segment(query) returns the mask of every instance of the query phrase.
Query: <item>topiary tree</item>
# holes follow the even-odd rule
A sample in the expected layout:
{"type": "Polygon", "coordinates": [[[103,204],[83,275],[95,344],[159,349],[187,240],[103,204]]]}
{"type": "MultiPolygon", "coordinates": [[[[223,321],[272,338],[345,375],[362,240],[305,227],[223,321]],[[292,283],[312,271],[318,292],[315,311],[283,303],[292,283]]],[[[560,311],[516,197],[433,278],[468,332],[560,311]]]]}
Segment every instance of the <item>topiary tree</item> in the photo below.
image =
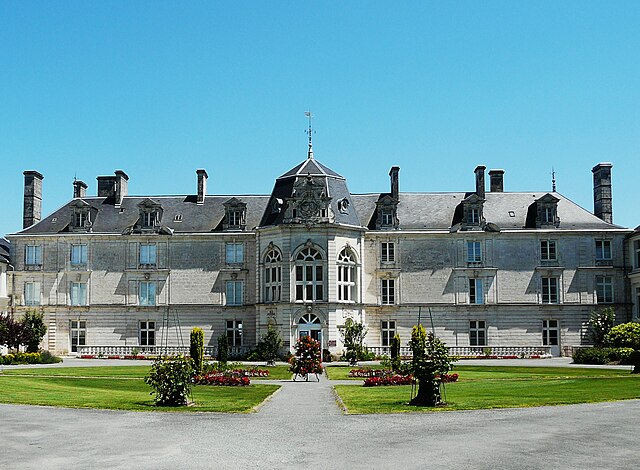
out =
{"type": "Polygon", "coordinates": [[[441,376],[451,371],[454,360],[448,353],[448,349],[441,340],[431,333],[427,334],[421,324],[413,327],[410,344],[413,352],[412,369],[413,374],[418,382],[418,391],[415,397],[412,398],[410,404],[416,406],[439,406],[442,402],[440,391],[441,376]]]}
{"type": "Polygon", "coordinates": [[[609,307],[598,311],[598,310],[591,312],[590,319],[588,324],[589,330],[589,335],[595,347],[600,347],[605,345],[605,338],[614,325],[615,319],[615,310],[613,307],[609,307]]]}
{"type": "Polygon", "coordinates": [[[159,358],[152,365],[149,374],[145,377],[144,381],[153,388],[151,395],[155,394],[154,401],[157,406],[184,406],[188,404],[188,398],[191,393],[193,374],[192,361],[182,355],[178,356],[159,358]]]}
{"type": "Polygon", "coordinates": [[[218,342],[217,359],[219,363],[224,364],[228,362],[229,349],[228,342],[228,338],[226,334],[219,336],[217,342],[218,342]]]}
{"type": "Polygon", "coordinates": [[[355,322],[351,318],[347,318],[345,322],[345,327],[340,331],[343,338],[343,343],[346,349],[345,357],[351,365],[355,365],[362,356],[365,351],[363,344],[364,339],[368,331],[363,323],[355,322]]]}
{"type": "Polygon", "coordinates": [[[266,361],[267,365],[275,365],[275,362],[278,357],[279,352],[283,345],[283,341],[277,329],[270,325],[268,325],[267,333],[261,338],[257,345],[257,352],[260,358],[266,361]]]}
{"type": "Polygon", "coordinates": [[[323,372],[321,358],[320,343],[308,336],[304,336],[298,340],[295,346],[295,354],[290,360],[290,371],[295,374],[294,379],[295,381],[295,376],[304,376],[308,381],[308,374],[320,374],[323,372]]]}
{"type": "Polygon", "coordinates": [[[399,335],[395,334],[391,341],[390,351],[391,361],[391,365],[394,372],[398,371],[401,361],[400,354],[401,340],[399,335]]]}
{"type": "Polygon", "coordinates": [[[640,323],[634,322],[630,322],[614,326],[605,337],[605,344],[610,347],[620,348],[621,347],[632,348],[636,350],[640,350],[640,323]]]}
{"type": "Polygon", "coordinates": [[[193,362],[194,373],[201,376],[202,372],[204,359],[204,331],[200,328],[197,327],[192,329],[190,336],[190,356],[193,362]]]}

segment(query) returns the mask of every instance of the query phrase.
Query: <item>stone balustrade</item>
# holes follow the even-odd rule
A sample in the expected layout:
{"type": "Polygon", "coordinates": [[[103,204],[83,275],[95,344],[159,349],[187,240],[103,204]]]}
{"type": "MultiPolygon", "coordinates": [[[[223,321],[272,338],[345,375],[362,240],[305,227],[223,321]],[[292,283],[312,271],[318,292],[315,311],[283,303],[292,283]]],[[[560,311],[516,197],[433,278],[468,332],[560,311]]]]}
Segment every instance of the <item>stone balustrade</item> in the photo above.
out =
{"type": "MultiPolygon", "coordinates": [[[[82,356],[109,357],[148,356],[175,355],[180,354],[189,355],[189,346],[125,346],[94,345],[77,346],[77,355],[82,356]]],[[[244,356],[250,351],[250,348],[245,346],[231,346],[229,349],[229,357],[232,358],[244,356]]],[[[213,357],[217,357],[217,347],[213,346],[205,346],[204,349],[205,356],[213,357]]]]}

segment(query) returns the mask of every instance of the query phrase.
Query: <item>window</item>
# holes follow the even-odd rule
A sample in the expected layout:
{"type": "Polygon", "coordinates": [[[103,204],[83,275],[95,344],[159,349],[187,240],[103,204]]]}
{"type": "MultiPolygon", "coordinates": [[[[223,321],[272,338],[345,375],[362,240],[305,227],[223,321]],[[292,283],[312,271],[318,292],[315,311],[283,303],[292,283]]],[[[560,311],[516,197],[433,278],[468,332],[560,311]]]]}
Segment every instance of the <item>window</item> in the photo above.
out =
{"type": "Polygon", "coordinates": [[[596,291],[597,303],[613,303],[613,280],[611,276],[596,276],[596,291]]]}
{"type": "Polygon", "coordinates": [[[345,247],[338,256],[338,264],[337,268],[338,272],[337,280],[338,284],[338,301],[351,302],[355,301],[356,271],[356,264],[355,257],[352,251],[345,247]]]}
{"type": "Polygon", "coordinates": [[[280,301],[282,280],[282,269],[281,264],[282,258],[280,252],[272,248],[265,257],[265,302],[275,302],[280,301]]]}
{"type": "Polygon", "coordinates": [[[155,321],[141,321],[139,324],[139,346],[155,346],[155,321]]]}
{"type": "Polygon", "coordinates": [[[238,347],[242,346],[243,342],[243,324],[242,320],[227,320],[226,325],[227,323],[226,329],[228,340],[228,345],[234,347],[238,347]]]}
{"type": "Polygon", "coordinates": [[[381,242],[381,263],[388,263],[395,262],[395,242],[381,242]]]}
{"type": "Polygon", "coordinates": [[[544,207],[542,213],[542,222],[545,224],[553,224],[554,222],[554,208],[552,207],[544,207]]]}
{"type": "Polygon", "coordinates": [[[610,240],[595,240],[595,247],[596,251],[595,255],[596,261],[606,261],[612,259],[611,242],[610,240]]]}
{"type": "Polygon", "coordinates": [[[392,226],[393,224],[393,211],[383,210],[381,214],[381,224],[385,226],[392,226]]]}
{"type": "Polygon", "coordinates": [[[635,240],[634,243],[634,253],[635,251],[634,262],[635,260],[634,267],[636,269],[640,269],[640,240],[635,240]]]}
{"type": "Polygon", "coordinates": [[[156,306],[156,281],[140,281],[139,286],[139,305],[144,306],[156,306]]]}
{"type": "Polygon", "coordinates": [[[392,340],[396,333],[396,322],[391,320],[381,321],[381,346],[386,347],[391,346],[392,340]]]}
{"type": "Polygon", "coordinates": [[[482,262],[482,256],[481,243],[474,241],[472,242],[467,242],[467,262],[476,264],[482,262]]]}
{"type": "Polygon", "coordinates": [[[226,305],[243,305],[243,281],[231,280],[233,281],[226,281],[226,305]]]}
{"type": "Polygon", "coordinates": [[[476,278],[469,278],[469,304],[475,304],[479,305],[484,303],[483,286],[482,279],[476,278]]]}
{"type": "Polygon", "coordinates": [[[295,276],[296,289],[295,298],[296,301],[322,301],[324,297],[323,285],[324,279],[322,254],[310,246],[300,251],[296,257],[295,276]]]}
{"type": "Polygon", "coordinates": [[[228,214],[229,220],[229,226],[235,227],[239,227],[242,223],[242,211],[240,210],[230,210],[228,214]]]}
{"type": "Polygon", "coordinates": [[[142,222],[142,227],[145,228],[151,228],[155,226],[156,224],[156,212],[154,211],[144,211],[146,212],[142,212],[141,216],[142,222]]]}
{"type": "Polygon", "coordinates": [[[472,225],[476,225],[480,223],[480,209],[476,208],[471,208],[468,210],[468,214],[467,223],[472,225]]]}
{"type": "Polygon", "coordinates": [[[556,241],[552,240],[541,240],[540,244],[541,252],[541,261],[556,261],[557,259],[556,241]]]}
{"type": "Polygon", "coordinates": [[[24,295],[25,305],[30,306],[35,306],[40,305],[41,299],[40,282],[26,282],[24,285],[24,295]]]}
{"type": "Polygon", "coordinates": [[[557,346],[559,343],[559,335],[558,320],[543,320],[542,337],[543,335],[543,345],[548,346],[557,346]]]}
{"type": "Polygon", "coordinates": [[[71,320],[70,325],[71,352],[78,352],[78,346],[82,346],[86,345],[86,321],[78,320],[71,320]]]}
{"type": "Polygon", "coordinates": [[[155,266],[157,262],[157,246],[154,244],[140,244],[139,259],[139,264],[146,266],[155,266]]]}
{"type": "Polygon", "coordinates": [[[559,303],[558,290],[558,278],[552,277],[542,277],[542,303],[547,304],[554,304],[559,303]]]}
{"type": "Polygon", "coordinates": [[[226,264],[238,264],[244,262],[244,247],[243,243],[238,243],[235,242],[231,243],[226,243],[226,264]]]}
{"type": "Polygon", "coordinates": [[[84,227],[87,219],[87,213],[83,211],[76,211],[74,214],[74,226],[79,228],[84,227]]]}
{"type": "Polygon", "coordinates": [[[87,245],[71,245],[71,264],[76,266],[79,265],[85,265],[87,262],[87,245]]]}
{"type": "Polygon", "coordinates": [[[381,279],[381,291],[382,305],[395,305],[395,279],[381,279]]]}
{"type": "Polygon", "coordinates": [[[469,323],[469,346],[487,346],[487,339],[486,322],[483,320],[471,320],[469,323]]]}
{"type": "Polygon", "coordinates": [[[42,266],[42,247],[39,245],[27,245],[25,248],[25,264],[28,266],[42,266]]]}
{"type": "Polygon", "coordinates": [[[636,315],[639,319],[640,317],[640,288],[636,288],[635,290],[636,294],[636,315]]]}
{"type": "Polygon", "coordinates": [[[87,283],[81,282],[72,282],[71,285],[70,294],[71,306],[87,306],[87,283]]]}

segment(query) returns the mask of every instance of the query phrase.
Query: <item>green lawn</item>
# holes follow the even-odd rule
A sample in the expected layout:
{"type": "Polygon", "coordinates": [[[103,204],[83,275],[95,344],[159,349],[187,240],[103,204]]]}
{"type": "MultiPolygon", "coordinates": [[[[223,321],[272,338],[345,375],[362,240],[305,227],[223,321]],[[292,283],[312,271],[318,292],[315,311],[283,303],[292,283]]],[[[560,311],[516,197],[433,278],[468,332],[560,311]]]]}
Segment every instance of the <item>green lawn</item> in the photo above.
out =
{"type": "Polygon", "coordinates": [[[459,382],[446,385],[446,396],[447,406],[434,409],[407,406],[411,396],[411,386],[375,387],[363,387],[355,385],[339,385],[335,387],[349,413],[389,413],[419,411],[452,410],[542,406],[609,401],[640,398],[640,376],[631,374],[627,371],[599,369],[518,367],[489,367],[461,366],[453,370],[461,375],[459,382]]]}

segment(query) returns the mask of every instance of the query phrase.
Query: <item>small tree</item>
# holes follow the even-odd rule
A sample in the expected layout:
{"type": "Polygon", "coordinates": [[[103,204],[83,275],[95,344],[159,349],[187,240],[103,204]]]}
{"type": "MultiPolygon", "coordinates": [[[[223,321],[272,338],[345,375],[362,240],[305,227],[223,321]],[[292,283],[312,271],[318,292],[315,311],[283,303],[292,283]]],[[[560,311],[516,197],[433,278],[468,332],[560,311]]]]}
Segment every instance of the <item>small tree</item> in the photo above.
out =
{"type": "Polygon", "coordinates": [[[204,358],[204,331],[200,328],[196,327],[191,331],[190,338],[190,356],[193,362],[194,373],[200,376],[202,373],[204,358]]]}
{"type": "Polygon", "coordinates": [[[613,307],[609,307],[598,311],[598,310],[591,312],[590,319],[588,324],[589,328],[589,335],[594,345],[595,346],[600,347],[604,346],[606,336],[614,325],[615,319],[615,310],[613,307]]]}
{"type": "Polygon", "coordinates": [[[401,362],[400,354],[401,340],[399,335],[395,334],[391,341],[390,353],[391,359],[391,365],[394,372],[398,370],[401,362]]]}
{"type": "Polygon", "coordinates": [[[278,354],[283,345],[283,341],[277,329],[270,325],[269,324],[267,332],[260,340],[257,345],[257,352],[260,358],[266,361],[268,365],[275,365],[275,362],[278,357],[278,354]]]}
{"type": "Polygon", "coordinates": [[[153,388],[151,395],[155,394],[154,401],[157,406],[184,406],[188,404],[188,398],[191,393],[193,374],[192,361],[182,355],[178,356],[159,358],[152,365],[149,374],[145,377],[144,381],[153,388]]]}
{"type": "Polygon", "coordinates": [[[351,318],[347,318],[345,322],[345,327],[341,332],[346,350],[345,356],[351,365],[355,365],[362,356],[364,351],[363,341],[368,331],[363,323],[355,322],[351,318]]]}
{"type": "Polygon", "coordinates": [[[452,368],[453,358],[448,354],[448,350],[444,343],[432,333],[426,334],[425,330],[421,325],[413,326],[410,345],[413,352],[412,371],[414,376],[418,382],[418,391],[415,397],[414,396],[409,404],[417,406],[436,406],[442,404],[442,401],[440,392],[441,376],[448,373],[452,368]]]}
{"type": "Polygon", "coordinates": [[[41,313],[34,310],[28,310],[23,317],[21,322],[23,326],[23,335],[22,342],[26,347],[28,352],[38,352],[40,348],[39,347],[43,337],[46,334],[47,328],[44,322],[44,315],[41,313]]]}
{"type": "Polygon", "coordinates": [[[23,322],[15,320],[10,314],[0,315],[0,345],[6,345],[11,350],[18,350],[21,344],[23,344],[24,332],[24,326],[23,322]]]}
{"type": "Polygon", "coordinates": [[[611,329],[605,338],[605,344],[610,347],[620,348],[624,347],[640,350],[640,323],[635,322],[626,323],[617,325],[611,329]]]}
{"type": "Polygon", "coordinates": [[[217,359],[219,363],[224,364],[228,363],[228,357],[229,353],[228,348],[229,348],[228,343],[228,338],[226,334],[219,336],[217,341],[218,343],[217,359]]]}
{"type": "Polygon", "coordinates": [[[304,336],[298,340],[295,346],[295,354],[290,361],[290,371],[296,375],[305,376],[308,380],[308,374],[322,374],[322,366],[320,348],[320,343],[308,336],[304,336]]]}

